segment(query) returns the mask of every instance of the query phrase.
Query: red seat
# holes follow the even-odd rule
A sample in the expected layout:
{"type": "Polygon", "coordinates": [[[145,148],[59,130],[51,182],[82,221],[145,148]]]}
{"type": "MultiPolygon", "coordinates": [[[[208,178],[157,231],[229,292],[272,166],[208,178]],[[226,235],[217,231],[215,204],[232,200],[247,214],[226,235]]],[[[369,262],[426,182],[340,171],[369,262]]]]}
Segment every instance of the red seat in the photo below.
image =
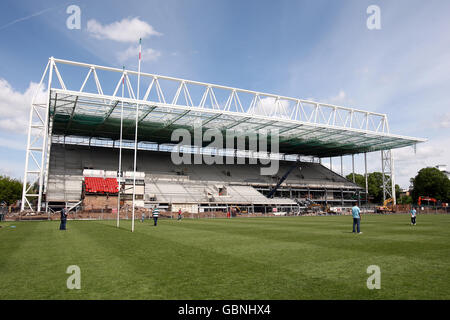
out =
{"type": "Polygon", "coordinates": [[[95,193],[118,193],[118,183],[116,178],[106,178],[106,179],[98,177],[85,177],[85,188],[86,192],[95,193]]]}

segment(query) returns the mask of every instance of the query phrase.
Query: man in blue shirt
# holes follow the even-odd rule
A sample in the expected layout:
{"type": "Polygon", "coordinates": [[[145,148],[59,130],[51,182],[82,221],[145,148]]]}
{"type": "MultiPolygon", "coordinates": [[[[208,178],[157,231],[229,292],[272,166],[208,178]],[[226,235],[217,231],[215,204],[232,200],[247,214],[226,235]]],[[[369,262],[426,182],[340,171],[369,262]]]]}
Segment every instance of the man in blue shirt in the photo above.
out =
{"type": "Polygon", "coordinates": [[[363,233],[360,230],[360,218],[361,220],[360,212],[360,208],[358,207],[356,202],[355,202],[353,207],[352,207],[353,225],[353,233],[355,233],[355,226],[357,226],[357,233],[359,234],[363,233]]]}
{"type": "Polygon", "coordinates": [[[410,212],[411,216],[411,225],[416,225],[416,215],[417,213],[414,207],[413,206],[410,212]]]}

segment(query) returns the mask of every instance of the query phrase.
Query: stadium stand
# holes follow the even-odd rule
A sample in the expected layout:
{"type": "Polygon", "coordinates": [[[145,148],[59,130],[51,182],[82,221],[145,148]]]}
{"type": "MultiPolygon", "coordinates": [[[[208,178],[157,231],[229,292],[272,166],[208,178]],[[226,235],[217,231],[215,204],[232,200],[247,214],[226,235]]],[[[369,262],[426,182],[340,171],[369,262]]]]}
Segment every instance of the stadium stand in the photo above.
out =
{"type": "MultiPolygon", "coordinates": [[[[265,206],[299,207],[299,198],[313,198],[317,201],[338,201],[342,203],[344,199],[336,195],[342,195],[342,190],[353,193],[360,189],[355,184],[318,163],[308,162],[299,162],[299,167],[290,174],[274,198],[270,199],[266,197],[269,190],[274,187],[281,177],[295,163],[287,161],[280,161],[278,174],[271,176],[260,175],[261,164],[219,164],[209,165],[187,164],[175,165],[171,159],[171,153],[155,151],[140,151],[137,160],[138,179],[142,189],[137,194],[143,195],[141,205],[164,204],[168,207],[172,205],[195,205],[200,208],[220,205],[265,206]]],[[[82,183],[86,194],[117,194],[119,187],[117,180],[118,164],[118,149],[72,145],[53,144],[51,150],[47,195],[50,202],[75,201],[83,198],[82,183]]],[[[132,182],[133,158],[133,151],[124,148],[122,158],[122,169],[125,175],[122,181],[122,189],[127,189],[129,195],[132,182]]],[[[124,200],[129,201],[129,197],[124,200]]]]}

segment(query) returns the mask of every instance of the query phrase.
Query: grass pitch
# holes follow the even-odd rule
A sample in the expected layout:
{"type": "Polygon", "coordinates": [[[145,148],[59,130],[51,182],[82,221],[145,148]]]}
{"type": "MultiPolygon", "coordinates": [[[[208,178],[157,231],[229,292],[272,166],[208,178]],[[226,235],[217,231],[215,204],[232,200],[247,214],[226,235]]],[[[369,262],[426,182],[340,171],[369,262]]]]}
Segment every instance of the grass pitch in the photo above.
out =
{"type": "Polygon", "coordinates": [[[0,299],[292,299],[450,299],[450,215],[424,215],[417,218],[417,226],[410,226],[409,215],[363,215],[361,223],[363,234],[351,234],[352,219],[348,216],[253,218],[186,220],[181,221],[163,220],[154,228],[151,221],[136,221],[135,233],[130,232],[131,221],[121,221],[120,229],[115,228],[115,221],[68,221],[67,231],[58,231],[59,221],[30,222],[2,222],[0,231],[0,299]],[[78,265],[81,270],[81,290],[69,290],[66,286],[67,277],[66,270],[69,265],[78,265]],[[366,272],[368,265],[378,265],[381,270],[381,290],[369,290],[365,284],[369,276],[366,272]]]}

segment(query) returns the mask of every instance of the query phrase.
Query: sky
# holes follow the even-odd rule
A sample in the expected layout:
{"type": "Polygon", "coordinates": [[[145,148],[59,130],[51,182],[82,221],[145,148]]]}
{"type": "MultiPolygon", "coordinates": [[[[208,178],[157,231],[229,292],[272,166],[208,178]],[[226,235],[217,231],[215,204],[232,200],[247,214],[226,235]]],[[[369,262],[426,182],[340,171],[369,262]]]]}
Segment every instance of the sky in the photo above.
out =
{"type": "MultiPolygon", "coordinates": [[[[252,0],[103,1],[39,1],[5,0],[0,2],[0,141],[0,173],[23,179],[28,119],[31,99],[50,56],[58,58],[129,69],[137,69],[136,50],[139,36],[143,39],[143,54],[142,71],[305,99],[387,114],[391,133],[429,139],[424,143],[418,144],[416,150],[409,147],[394,150],[396,181],[402,188],[408,188],[410,179],[423,167],[444,164],[450,168],[450,23],[450,0],[417,1],[413,0],[379,1],[354,0],[278,1],[252,0]],[[80,7],[80,29],[69,29],[66,22],[70,15],[66,11],[71,4],[80,7]],[[366,22],[371,15],[366,9],[372,4],[380,7],[380,29],[369,29],[366,22]]],[[[368,153],[369,172],[381,170],[381,152],[368,153]]],[[[363,155],[356,155],[356,172],[364,173],[363,155]]],[[[344,175],[351,172],[351,157],[344,157],[344,175]]],[[[333,159],[333,168],[339,172],[340,159],[333,159]]],[[[329,159],[324,159],[324,165],[329,166],[329,159]]]]}

